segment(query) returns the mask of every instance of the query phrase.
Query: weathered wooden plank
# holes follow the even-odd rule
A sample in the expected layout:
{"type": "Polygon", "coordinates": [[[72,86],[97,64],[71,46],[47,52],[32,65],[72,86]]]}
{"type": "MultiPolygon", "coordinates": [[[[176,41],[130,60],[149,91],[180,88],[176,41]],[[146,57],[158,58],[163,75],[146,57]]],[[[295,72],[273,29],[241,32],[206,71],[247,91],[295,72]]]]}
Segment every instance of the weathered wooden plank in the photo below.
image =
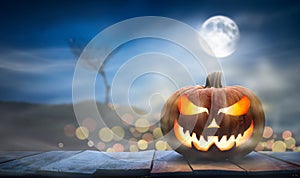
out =
{"type": "Polygon", "coordinates": [[[179,154],[174,151],[157,151],[154,155],[154,151],[148,151],[132,153],[125,152],[121,153],[107,153],[95,151],[85,151],[80,153],[80,151],[54,151],[42,153],[34,152],[8,152],[0,151],[0,159],[2,162],[0,165],[0,176],[24,176],[74,177],[109,176],[183,176],[193,175],[216,176],[246,175],[255,176],[259,175],[263,176],[267,175],[276,176],[280,175],[284,177],[300,175],[300,154],[291,152],[280,153],[264,152],[253,152],[248,155],[239,161],[224,161],[220,162],[212,161],[208,161],[188,162],[179,154]],[[151,164],[153,165],[150,174],[151,164]]]}
{"type": "Polygon", "coordinates": [[[247,171],[247,174],[252,175],[257,175],[262,174],[266,175],[271,174],[286,174],[287,176],[291,176],[299,173],[300,168],[294,165],[288,163],[271,157],[266,155],[255,152],[252,152],[246,156],[241,160],[237,161],[232,161],[236,164],[247,171]]]}
{"type": "Polygon", "coordinates": [[[152,162],[154,155],[154,150],[150,150],[150,151],[135,152],[112,153],[108,153],[107,155],[111,159],[107,159],[104,164],[98,167],[98,168],[95,175],[112,176],[144,176],[149,175],[151,168],[152,162]]]}
{"type": "Polygon", "coordinates": [[[153,166],[151,171],[151,175],[154,176],[163,176],[182,175],[188,175],[192,174],[192,170],[189,165],[187,160],[181,155],[178,153],[174,151],[156,151],[155,154],[153,162],[153,166]]]}
{"type": "Polygon", "coordinates": [[[150,172],[153,155],[155,151],[147,151],[132,153],[125,152],[121,153],[108,153],[88,150],[68,158],[43,167],[39,170],[55,173],[55,172],[59,173],[63,172],[66,174],[70,174],[77,175],[75,174],[89,175],[93,174],[97,175],[106,176],[121,176],[140,175],[144,175],[150,172]]]}
{"type": "Polygon", "coordinates": [[[264,154],[287,162],[300,166],[300,152],[274,152],[268,151],[264,151],[262,152],[258,152],[264,154]]]}
{"type": "Polygon", "coordinates": [[[192,168],[195,175],[201,175],[205,176],[210,175],[218,176],[225,175],[246,175],[246,174],[245,170],[244,170],[233,163],[229,161],[226,160],[222,161],[214,161],[205,160],[201,161],[191,161],[189,162],[191,167],[192,168]]]}
{"type": "Polygon", "coordinates": [[[39,168],[57,161],[64,159],[73,155],[79,153],[79,151],[49,151],[51,152],[47,152],[27,157],[26,157],[1,164],[0,165],[0,172],[3,176],[3,174],[9,174],[7,173],[19,175],[31,173],[36,173],[39,168]]]}
{"type": "Polygon", "coordinates": [[[33,151],[0,151],[0,163],[7,162],[12,160],[21,158],[32,155],[40,153],[41,152],[33,151]]]}

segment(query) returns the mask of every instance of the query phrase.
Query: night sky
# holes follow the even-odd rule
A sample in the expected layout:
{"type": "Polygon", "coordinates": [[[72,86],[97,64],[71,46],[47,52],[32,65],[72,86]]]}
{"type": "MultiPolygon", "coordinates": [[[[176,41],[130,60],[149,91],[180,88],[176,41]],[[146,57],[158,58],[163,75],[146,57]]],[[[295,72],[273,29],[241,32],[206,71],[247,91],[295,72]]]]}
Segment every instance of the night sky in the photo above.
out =
{"type": "MultiPolygon", "coordinates": [[[[36,103],[51,103],[56,104],[72,102],[72,81],[75,66],[80,53],[78,49],[84,48],[93,37],[109,26],[129,18],[144,16],[160,16],[172,18],[183,22],[197,29],[208,18],[215,15],[226,15],[236,22],[240,30],[240,40],[236,52],[232,55],[220,60],[228,86],[238,84],[251,89],[260,97],[265,108],[267,123],[278,129],[282,127],[291,129],[295,132],[300,133],[298,125],[300,112],[299,107],[300,95],[299,91],[300,83],[299,71],[300,65],[299,55],[300,51],[300,26],[299,22],[300,16],[300,1],[294,1],[173,1],[143,0],[119,1],[111,0],[109,1],[10,1],[0,3],[0,100],[5,101],[20,101],[36,103]]],[[[120,65],[118,61],[112,59],[111,66],[120,65]]],[[[108,78],[111,83],[113,76],[108,70],[108,78]]],[[[204,83],[202,79],[198,81],[204,83]]],[[[100,101],[104,99],[100,97],[100,101]]]]}

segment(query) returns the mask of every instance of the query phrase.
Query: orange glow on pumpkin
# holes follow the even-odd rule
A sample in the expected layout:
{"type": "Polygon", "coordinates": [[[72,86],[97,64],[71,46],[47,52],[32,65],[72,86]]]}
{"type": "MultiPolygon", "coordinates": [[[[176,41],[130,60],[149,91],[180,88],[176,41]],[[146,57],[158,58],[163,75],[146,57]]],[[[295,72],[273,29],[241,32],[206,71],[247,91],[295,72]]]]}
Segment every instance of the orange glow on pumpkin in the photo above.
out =
{"type": "Polygon", "coordinates": [[[247,113],[250,107],[250,101],[248,97],[244,96],[239,101],[231,106],[225,108],[221,108],[218,112],[219,113],[217,114],[222,113],[233,116],[239,116],[243,115],[247,113]]]}
{"type": "Polygon", "coordinates": [[[249,140],[252,135],[254,127],[254,123],[252,120],[251,124],[247,130],[242,134],[240,133],[235,139],[235,135],[231,135],[228,139],[226,135],[225,135],[220,139],[216,136],[208,136],[206,140],[202,135],[201,135],[199,139],[197,138],[196,133],[193,132],[191,135],[189,130],[188,130],[184,133],[183,129],[179,124],[177,120],[176,118],[174,121],[174,132],[176,137],[181,143],[187,147],[192,148],[192,143],[196,149],[200,151],[208,151],[211,146],[215,144],[218,149],[222,151],[231,150],[229,149],[233,148],[235,144],[237,147],[249,140]]]}
{"type": "Polygon", "coordinates": [[[192,103],[188,98],[186,94],[181,95],[178,99],[178,109],[181,114],[186,115],[193,115],[205,112],[208,114],[209,112],[207,108],[197,106],[192,103]]]}

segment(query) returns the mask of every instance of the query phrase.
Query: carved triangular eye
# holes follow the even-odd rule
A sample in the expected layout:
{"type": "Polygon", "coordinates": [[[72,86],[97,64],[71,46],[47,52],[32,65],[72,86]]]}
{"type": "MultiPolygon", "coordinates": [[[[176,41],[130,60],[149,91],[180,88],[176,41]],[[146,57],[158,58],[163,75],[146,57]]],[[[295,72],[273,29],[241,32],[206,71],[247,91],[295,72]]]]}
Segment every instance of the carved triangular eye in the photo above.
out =
{"type": "Polygon", "coordinates": [[[181,114],[186,115],[193,115],[202,113],[206,112],[208,115],[209,113],[208,109],[204,107],[200,107],[193,104],[188,98],[186,94],[181,95],[178,99],[178,109],[181,114]]]}
{"type": "Polygon", "coordinates": [[[239,116],[243,115],[247,113],[250,107],[250,101],[248,97],[247,96],[243,96],[239,101],[232,105],[228,107],[219,109],[218,114],[221,113],[222,113],[233,116],[239,116]]]}

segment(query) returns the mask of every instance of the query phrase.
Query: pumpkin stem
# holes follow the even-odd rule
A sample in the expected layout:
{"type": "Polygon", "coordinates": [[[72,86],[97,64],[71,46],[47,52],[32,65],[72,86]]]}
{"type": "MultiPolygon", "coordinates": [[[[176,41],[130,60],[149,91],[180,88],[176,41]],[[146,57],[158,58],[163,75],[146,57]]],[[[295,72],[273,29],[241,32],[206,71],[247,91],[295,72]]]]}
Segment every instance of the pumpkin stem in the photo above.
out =
{"type": "Polygon", "coordinates": [[[222,74],[222,72],[215,72],[208,74],[208,75],[206,79],[206,83],[205,88],[212,88],[210,87],[218,88],[222,88],[221,78],[222,74]]]}

